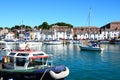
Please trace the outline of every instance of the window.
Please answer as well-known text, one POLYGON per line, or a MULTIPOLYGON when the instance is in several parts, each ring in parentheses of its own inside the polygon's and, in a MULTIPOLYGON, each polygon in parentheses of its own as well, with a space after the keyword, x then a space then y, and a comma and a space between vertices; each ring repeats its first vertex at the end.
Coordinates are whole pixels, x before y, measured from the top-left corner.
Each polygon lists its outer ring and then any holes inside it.
POLYGON ((11 53, 9 55, 13 56, 17 53, 11 53))
POLYGON ((41 53, 39 54, 33 54, 33 56, 40 56, 45 54, 41 53))
POLYGON ((8 55, 7 59, 7 63, 12 66, 14 65, 14 58, 13 57, 9 57, 8 55))
POLYGON ((28 56, 30 54, 24 53, 18 53, 17 56, 28 56))
POLYGON ((45 65, 47 61, 47 58, 37 58, 35 59, 31 59, 29 64, 28 67, 38 66, 43 65, 45 65))
POLYGON ((16 66, 24 66, 26 61, 26 58, 16 58, 16 66))

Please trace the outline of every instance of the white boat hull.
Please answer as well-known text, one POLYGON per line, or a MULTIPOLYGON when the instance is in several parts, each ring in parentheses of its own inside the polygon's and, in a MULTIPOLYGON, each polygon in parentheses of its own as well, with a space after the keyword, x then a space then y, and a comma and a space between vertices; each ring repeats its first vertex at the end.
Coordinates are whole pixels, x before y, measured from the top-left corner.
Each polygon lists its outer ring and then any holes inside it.
POLYGON ((44 44, 51 45, 58 45, 63 43, 61 42, 56 42, 58 41, 53 42, 55 41, 51 41, 49 42, 44 42, 44 44))

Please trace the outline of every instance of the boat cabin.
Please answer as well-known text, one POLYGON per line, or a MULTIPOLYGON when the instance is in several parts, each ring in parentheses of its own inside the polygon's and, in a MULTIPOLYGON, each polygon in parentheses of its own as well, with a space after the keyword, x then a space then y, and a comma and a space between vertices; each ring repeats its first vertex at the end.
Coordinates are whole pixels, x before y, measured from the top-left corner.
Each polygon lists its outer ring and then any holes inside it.
POLYGON ((10 69, 20 70, 29 69, 36 69, 34 68, 38 69, 44 67, 51 66, 52 64, 52 59, 51 57, 51 61, 47 58, 50 58, 50 56, 44 52, 42 51, 12 51, 8 53, 6 57, 5 55, 3 58, 3 68, 10 69))
POLYGON ((9 49, 8 44, 4 41, 0 41, 0 50, 5 50, 9 49))

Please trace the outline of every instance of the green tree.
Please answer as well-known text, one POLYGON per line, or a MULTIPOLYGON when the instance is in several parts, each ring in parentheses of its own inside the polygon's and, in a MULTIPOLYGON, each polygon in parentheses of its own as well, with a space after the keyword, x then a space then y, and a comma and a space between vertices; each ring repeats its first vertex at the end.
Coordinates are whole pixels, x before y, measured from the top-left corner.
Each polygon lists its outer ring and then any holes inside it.
POLYGON ((12 28, 6 27, 4 28, 10 30, 12 28))
POLYGON ((32 29, 31 26, 25 26, 26 31, 27 30, 31 30, 32 29))
POLYGON ((37 25, 36 27, 35 25, 34 28, 38 29, 37 25))
POLYGON ((42 25, 39 26, 43 29, 49 29, 49 26, 47 22, 43 22, 42 25))
POLYGON ((4 28, 0 27, 0 31, 1 30, 4 28))
POLYGON ((54 26, 52 25, 64 26, 68 26, 69 28, 73 28, 73 25, 66 23, 62 22, 58 22, 54 24, 51 25, 54 26))

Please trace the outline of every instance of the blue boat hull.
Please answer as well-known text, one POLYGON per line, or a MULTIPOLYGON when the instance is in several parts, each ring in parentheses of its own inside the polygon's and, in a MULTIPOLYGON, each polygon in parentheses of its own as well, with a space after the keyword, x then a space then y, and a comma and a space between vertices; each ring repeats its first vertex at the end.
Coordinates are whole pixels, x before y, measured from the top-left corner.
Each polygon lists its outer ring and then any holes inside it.
POLYGON ((58 79, 54 79, 56 78, 51 77, 50 72, 50 70, 54 71, 56 73, 60 73, 61 71, 65 71, 65 66, 61 65, 63 66, 57 66, 49 68, 39 69, 38 69, 31 71, 26 71, 22 70, 21 72, 21 70, 17 70, 16 72, 16 70, 2 69, 0 71, 0 78, 3 78, 3 80, 10 80, 8 79, 17 80, 64 80, 64 78, 58 79))
MULTIPOLYGON (((22 73, 12 72, 1 72, 1 76, 3 79, 4 80, 10 80, 8 79, 17 80, 56 80, 50 76, 49 72, 48 72, 44 74, 46 75, 42 75, 45 73, 27 73, 20 72, 22 73), (43 76, 43 77, 42 78, 42 76, 43 76)), ((56 79, 59 80, 64 80, 64 78, 62 79, 56 79)))

